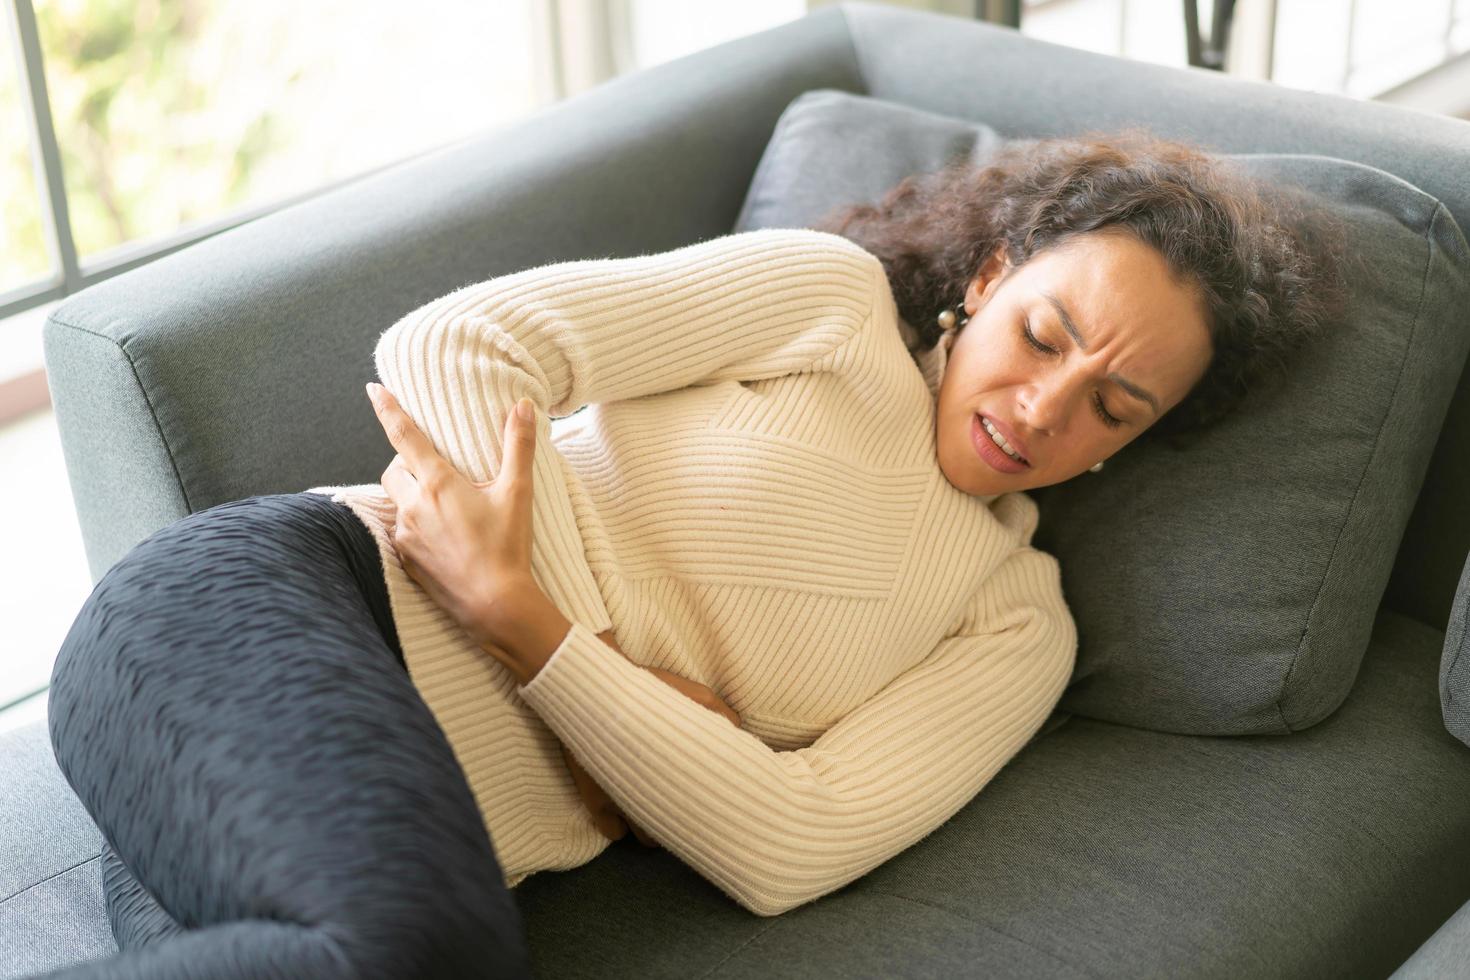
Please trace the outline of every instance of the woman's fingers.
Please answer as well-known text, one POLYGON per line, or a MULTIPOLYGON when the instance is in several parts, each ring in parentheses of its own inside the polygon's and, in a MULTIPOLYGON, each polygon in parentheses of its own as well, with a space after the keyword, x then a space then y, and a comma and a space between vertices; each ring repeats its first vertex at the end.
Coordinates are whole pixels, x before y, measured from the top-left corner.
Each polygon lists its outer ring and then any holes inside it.
MULTIPOLYGON (((620 839, 630 829, 641 845, 648 848, 660 848, 660 844, 629 819, 606 793, 582 768, 564 744, 562 750, 579 788, 601 831, 612 840, 620 839), (615 833, 604 829, 604 825, 615 828, 615 833), (599 812, 605 812, 606 816, 598 817, 599 812)), ((741 716, 708 686, 661 668, 644 666, 644 668, 672 687, 702 706, 723 715, 737 727, 741 726, 741 716)), ((611 629, 598 634, 599 638, 625 656, 611 629)))
POLYGON ((504 446, 505 450, 501 476, 509 475, 510 481, 509 493, 517 502, 524 500, 528 504, 533 494, 534 459, 538 426, 534 402, 529 398, 522 398, 507 414, 504 446))
POLYGON ((735 727, 740 728, 742 724, 741 716, 731 707, 725 702, 717 697, 718 704, 716 709, 728 719, 735 727))
POLYGON ((602 788, 585 770, 563 743, 561 749, 578 791, 592 818, 594 824, 601 833, 610 840, 617 840, 626 835, 627 826, 623 821, 620 810, 602 788))
POLYGON ((449 465, 438 453, 429 439, 418 427, 387 388, 374 382, 368 382, 367 390, 379 421, 390 443, 404 459, 407 468, 422 486, 428 486, 444 477, 443 470, 449 465))
POLYGON ((401 454, 394 456, 381 475, 379 483, 400 511, 415 501, 419 488, 416 480, 405 464, 401 454))
POLYGON ((530 564, 533 541, 534 465, 538 424, 533 400, 523 398, 508 410, 503 438, 504 454, 501 468, 494 481, 490 492, 504 509, 510 527, 508 540, 526 565, 530 564))
POLYGON ((644 665, 644 669, 649 671, 669 685, 704 707, 722 714, 737 727, 741 726, 741 717, 725 701, 708 686, 663 669, 644 665))

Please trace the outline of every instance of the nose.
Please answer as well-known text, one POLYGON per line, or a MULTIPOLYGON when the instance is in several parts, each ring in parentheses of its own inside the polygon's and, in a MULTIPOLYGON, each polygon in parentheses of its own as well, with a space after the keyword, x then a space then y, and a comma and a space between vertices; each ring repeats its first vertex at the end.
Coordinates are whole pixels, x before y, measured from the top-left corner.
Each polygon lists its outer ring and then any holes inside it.
POLYGON ((1032 432, 1050 436, 1062 432, 1072 409, 1071 404, 1076 394, 1082 390, 1082 384, 1069 380, 1067 373, 1060 371, 1050 371, 1045 376, 1023 387, 1018 396, 1018 404, 1022 420, 1032 432))

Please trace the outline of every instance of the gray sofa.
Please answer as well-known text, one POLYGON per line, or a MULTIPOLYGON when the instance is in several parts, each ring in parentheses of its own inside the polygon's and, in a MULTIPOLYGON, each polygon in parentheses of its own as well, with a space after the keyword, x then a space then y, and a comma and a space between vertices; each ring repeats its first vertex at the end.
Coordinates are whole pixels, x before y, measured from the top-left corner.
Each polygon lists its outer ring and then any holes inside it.
MULTIPOLYGON (((606 84, 522 122, 446 148, 242 226, 80 293, 52 313, 43 334, 50 384, 94 582, 139 540, 186 514, 245 496, 375 480, 392 454, 362 395, 377 334, 404 313, 471 280, 558 259, 659 251, 731 231, 778 116, 803 91, 834 88, 987 123, 1006 135, 1049 135, 1134 123, 1236 152, 1290 151, 1338 156, 1393 172, 1437 197, 1470 229, 1470 125, 1408 111, 1115 59, 1043 43, 1002 28, 873 4, 851 3, 606 84)), ((1447 620, 1470 542, 1470 383, 1462 382, 1450 407, 1350 695, 1324 722, 1286 735, 1220 739, 1147 730, 1060 713, 972 802, 932 835, 845 889, 775 919, 750 916, 664 851, 643 850, 630 835, 582 869, 534 875, 517 890, 539 976, 658 977, 1426 977, 1470 974, 1470 749, 1446 732, 1436 687, 1447 620), (1250 803, 1251 822, 1230 820, 1210 802, 1227 796, 1250 803)), ((101 890, 100 835, 56 768, 43 722, 0 736, 0 977, 51 971, 116 951, 101 890)))

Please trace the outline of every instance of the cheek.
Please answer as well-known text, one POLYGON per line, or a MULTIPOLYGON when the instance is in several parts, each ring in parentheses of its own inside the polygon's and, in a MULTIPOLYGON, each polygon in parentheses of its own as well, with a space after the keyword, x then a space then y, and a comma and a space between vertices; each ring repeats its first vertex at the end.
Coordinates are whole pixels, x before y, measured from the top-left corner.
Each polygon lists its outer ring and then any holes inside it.
POLYGON ((955 413, 979 407, 1002 411, 1012 411, 1018 390, 1030 383, 1036 376, 1038 365, 1025 349, 1018 347, 1025 341, 1011 335, 1018 327, 1005 323, 997 325, 972 321, 955 340, 949 352, 944 385, 948 390, 943 400, 946 412, 955 413))
POLYGON ((966 390, 977 393, 1012 388, 1027 383, 1034 369, 1024 351, 1018 351, 1001 336, 974 336, 961 354, 960 363, 966 390))

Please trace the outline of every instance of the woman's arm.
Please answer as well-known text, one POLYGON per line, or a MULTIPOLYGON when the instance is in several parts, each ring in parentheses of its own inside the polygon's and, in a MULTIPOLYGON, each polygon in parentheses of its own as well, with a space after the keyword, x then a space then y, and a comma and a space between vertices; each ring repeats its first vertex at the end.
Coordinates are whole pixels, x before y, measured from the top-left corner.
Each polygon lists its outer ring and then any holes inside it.
POLYGON ((1058 564, 1050 555, 1021 544, 995 569, 972 600, 956 632, 940 641, 929 655, 837 721, 808 747, 775 752, 752 733, 717 721, 651 679, 581 623, 574 623, 560 647, 519 694, 576 755, 620 806, 675 856, 756 915, 773 916, 842 887, 926 836, 968 802, 1041 728, 1068 683, 1075 661, 1077 631, 1062 594, 1058 564))
POLYGON ((551 440, 549 422, 591 403, 616 402, 723 380, 746 381, 842 369, 846 344, 861 337, 880 297, 887 297, 884 268, 877 258, 842 236, 805 229, 761 229, 723 236, 657 254, 551 263, 499 276, 453 291, 402 316, 380 335, 372 356, 380 379, 441 456, 470 481, 484 484, 499 477, 507 415, 523 397, 535 403, 540 450, 533 461, 535 481, 533 575, 560 610, 595 633, 612 624, 591 568, 571 500, 574 474, 551 440))
MULTIPOLYGON (((629 819, 600 785, 588 774, 565 744, 561 743, 563 756, 570 770, 579 793, 600 832, 610 840, 620 840, 630 828, 644 847, 655 848, 661 846, 629 819)), ((742 723, 740 715, 709 687, 660 668, 644 667, 669 685, 702 705, 727 717, 739 728, 742 723)), ((596 635, 612 648, 627 657, 610 629, 596 635)))

